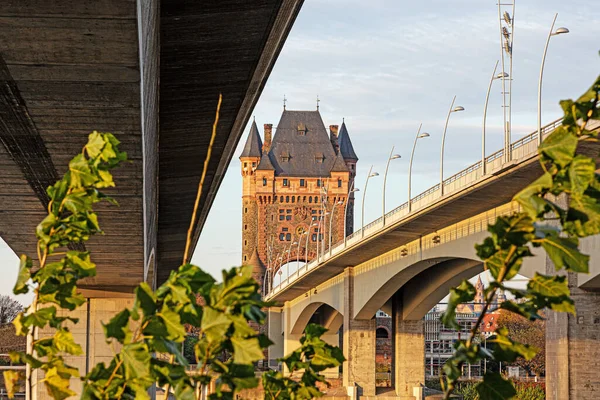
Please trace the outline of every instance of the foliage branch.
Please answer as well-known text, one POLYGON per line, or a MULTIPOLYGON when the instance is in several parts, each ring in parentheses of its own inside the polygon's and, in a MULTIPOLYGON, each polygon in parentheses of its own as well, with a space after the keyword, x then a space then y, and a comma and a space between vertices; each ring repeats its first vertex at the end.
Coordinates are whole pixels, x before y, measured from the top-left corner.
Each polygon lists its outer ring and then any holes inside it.
MULTIPOLYGON (((514 196, 513 200, 519 203, 523 211, 499 218, 487 228, 491 235, 475 246, 477 254, 493 278, 485 293, 483 309, 468 338, 456 341, 454 354, 443 366, 445 376, 441 380, 446 400, 450 398, 461 375, 462 364, 476 363, 487 357, 499 361, 512 363, 519 358, 530 360, 535 357, 538 349, 511 339, 506 328, 497 332, 493 351, 483 348, 476 339, 484 316, 489 310, 498 289, 510 292, 517 299, 504 301, 499 307, 533 321, 543 318, 542 309, 575 314, 574 302, 571 298, 566 275, 559 272, 588 273, 589 256, 580 252, 578 247, 581 238, 600 233, 600 177, 596 172, 596 160, 584 154, 590 143, 597 143, 598 130, 586 130, 590 121, 600 119, 599 97, 600 75, 591 87, 578 100, 562 100, 560 104, 564 112, 562 124, 546 137, 538 148, 543 175, 514 196), (548 275, 537 273, 528 283, 526 289, 513 289, 505 284, 519 273, 525 259, 533 256, 532 247, 543 248, 556 268, 556 272, 548 275)), ((477 391, 481 399, 511 399, 516 392, 511 382, 505 379, 497 372, 488 372, 477 386, 477 391)), ((445 326, 459 328, 454 314, 458 304, 473 301, 477 290, 466 280, 451 290, 447 309, 441 318, 445 326)))
MULTIPOLYGON (((219 100, 211 140, 195 203, 182 265, 155 291, 145 282, 136 287, 133 307, 121 311, 103 325, 107 342, 114 350, 114 356, 108 364, 98 363, 83 379, 82 399, 149 399, 149 390, 155 384, 183 400, 200 398, 204 388, 211 384, 215 387, 208 399, 232 399, 241 390, 256 387, 260 381, 255 375, 254 363, 264 358, 264 350, 272 343, 266 336, 256 332, 250 324, 264 324, 266 316, 262 309, 274 305, 261 300, 258 283, 252 278, 252 267, 246 266, 223 271, 221 283, 217 283, 211 276, 189 262, 189 252, 196 214, 217 129, 221 98, 219 100), (198 339, 194 345, 195 365, 191 366, 182 353, 187 327, 199 332, 198 339), (203 306, 197 300, 199 295, 203 300, 203 306)), ((75 341, 69 327, 79 321, 68 315, 86 301, 76 288, 80 280, 95 276, 96 269, 89 252, 69 249, 79 247, 92 236, 102 232, 93 206, 100 201, 116 202, 100 191, 115 185, 110 171, 126 159, 126 153, 119 151, 119 141, 110 133, 92 132, 85 147, 69 164, 69 171, 54 185, 46 189, 49 197, 48 215, 37 227, 37 262, 25 255, 21 256, 19 275, 14 290, 14 294, 35 293, 31 308, 17 316, 14 322, 18 335, 31 335, 34 339, 27 351, 10 353, 12 361, 26 364, 28 368, 26 385, 31 393, 34 389, 31 378, 36 369, 44 373, 43 382, 49 395, 57 400, 76 395, 69 386, 71 378, 79 377, 79 371, 66 363, 65 356, 83 355, 83 349, 75 341), (38 332, 48 333, 38 339, 38 332)), ((302 340, 302 348, 283 359, 291 371, 307 368, 300 382, 296 383, 278 373, 267 373, 264 378, 265 385, 278 391, 281 398, 304 399, 300 393, 309 393, 314 397, 321 395, 315 384, 325 379, 318 373, 326 368, 338 366, 343 360, 342 352, 320 340, 323 329, 310 326, 302 340)), ((9 396, 14 395, 20 377, 17 371, 4 371, 9 396)))

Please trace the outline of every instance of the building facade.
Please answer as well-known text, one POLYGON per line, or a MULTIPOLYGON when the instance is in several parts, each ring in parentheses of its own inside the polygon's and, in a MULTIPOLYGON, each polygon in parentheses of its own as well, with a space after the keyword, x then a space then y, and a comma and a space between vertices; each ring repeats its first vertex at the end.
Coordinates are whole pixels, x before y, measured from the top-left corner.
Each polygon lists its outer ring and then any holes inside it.
POLYGON ((319 111, 292 111, 285 108, 273 135, 273 124, 264 124, 264 140, 260 135, 256 122, 253 122, 240 158, 243 181, 242 204, 242 264, 253 266, 255 279, 262 285, 271 285, 274 279, 280 279, 293 271, 297 262, 307 262, 328 250, 330 241, 333 246, 353 230, 353 213, 354 197, 352 191, 358 158, 353 148, 345 123, 338 130, 338 125, 330 125, 328 134, 319 111))

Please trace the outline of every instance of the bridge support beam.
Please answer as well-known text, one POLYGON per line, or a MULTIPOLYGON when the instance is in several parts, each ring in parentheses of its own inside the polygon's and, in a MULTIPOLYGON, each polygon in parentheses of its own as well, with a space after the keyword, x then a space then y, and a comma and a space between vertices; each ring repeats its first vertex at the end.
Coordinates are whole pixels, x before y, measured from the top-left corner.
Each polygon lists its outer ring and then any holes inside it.
MULTIPOLYGON (((106 342, 102 323, 107 323, 112 317, 125 308, 133 308, 133 295, 114 294, 119 297, 89 298, 87 302, 76 310, 63 313, 70 317, 79 318, 78 325, 70 324, 69 328, 73 335, 75 342, 79 344, 83 350, 83 355, 65 357, 65 363, 78 368, 81 376, 86 375, 97 364, 101 362, 109 364, 114 355, 112 347, 106 342)), ((40 372, 34 372, 33 379, 33 387, 32 400, 42 400, 51 399, 41 381, 44 375, 40 372)), ((78 378, 72 378, 70 384, 70 388, 80 395, 82 389, 82 381, 78 378)), ((47 328, 37 332, 37 339, 53 335, 55 329, 47 328)), ((120 347, 118 343, 115 343, 114 350, 119 351, 120 347)))
POLYGON ((376 319, 364 320, 357 320, 353 319, 354 312, 353 308, 354 298, 354 272, 353 267, 349 267, 344 270, 344 295, 343 352, 346 359, 343 365, 343 386, 356 386, 358 389, 358 394, 364 396, 375 396, 375 374, 376 340, 375 334, 376 330, 376 319))
MULTIPOLYGON (((547 312, 546 333, 546 399, 551 400, 574 399, 596 399, 600 390, 600 378, 598 371, 600 356, 600 347, 598 343, 600 339, 600 292, 588 292, 577 287, 577 275, 570 272, 568 276, 571 295, 575 303, 577 316, 549 311, 547 312)), ((555 268, 548 259, 547 264, 548 273, 555 268)))
POLYGON ((403 320, 402 315, 402 298, 401 291, 392 297, 392 323, 394 346, 394 352, 393 361, 394 367, 393 384, 397 396, 402 399, 407 398, 413 398, 413 388, 425 384, 425 353, 424 330, 423 320, 403 320))
POLYGON ((278 363, 277 359, 284 357, 284 343, 285 339, 283 323, 283 308, 273 307, 268 309, 267 313, 268 317, 268 337, 273 341, 273 345, 268 348, 268 366, 272 368, 276 367, 278 363))

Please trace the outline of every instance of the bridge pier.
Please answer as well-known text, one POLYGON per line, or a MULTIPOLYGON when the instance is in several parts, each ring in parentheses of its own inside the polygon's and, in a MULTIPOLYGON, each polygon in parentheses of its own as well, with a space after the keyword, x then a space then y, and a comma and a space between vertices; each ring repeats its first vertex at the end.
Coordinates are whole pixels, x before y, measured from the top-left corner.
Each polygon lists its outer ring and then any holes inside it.
POLYGON ((392 333, 394 342, 393 371, 394 369, 393 382, 396 395, 401 399, 413 399, 413 388, 425 384, 425 352, 424 329, 423 320, 404 320, 402 317, 402 296, 400 291, 392 297, 392 333))
MULTIPOLYGON (((63 312, 61 314, 80 319, 77 325, 70 323, 69 328, 73 335, 75 342, 79 344, 83 351, 83 355, 65 357, 65 362, 69 365, 76 367, 83 378, 95 365, 101 362, 108 364, 114 355, 112 346, 106 343, 102 322, 106 323, 117 313, 125 308, 133 308, 133 295, 127 294, 104 293, 108 296, 113 295, 117 297, 88 298, 86 303, 74 311, 63 312)), ((44 377, 42 372, 36 370, 32 376, 33 386, 32 400, 40 400, 53 399, 48 394, 44 385, 41 381, 44 377)), ((84 387, 79 378, 72 378, 69 387, 79 395, 84 387)), ((37 331, 37 339, 53 335, 55 329, 48 328, 37 331)), ((115 342, 114 351, 119 351, 120 345, 115 342)))
MULTIPOLYGON (((600 293, 587 291, 577 287, 577 274, 569 273, 568 277, 571 296, 575 302, 576 316, 570 314, 547 311, 546 334, 546 399, 551 400, 573 399, 586 400, 598 399, 600 395, 600 347, 598 343, 600 339, 600 293)), ((554 269, 552 264, 548 259, 546 267, 554 269)))
POLYGON ((356 386, 358 389, 358 394, 364 396, 375 396, 375 369, 376 347, 376 319, 364 320, 356 320, 352 318, 354 312, 353 308, 354 298, 354 271, 353 267, 347 267, 344 271, 344 295, 343 352, 346 359, 343 365, 343 386, 356 386))

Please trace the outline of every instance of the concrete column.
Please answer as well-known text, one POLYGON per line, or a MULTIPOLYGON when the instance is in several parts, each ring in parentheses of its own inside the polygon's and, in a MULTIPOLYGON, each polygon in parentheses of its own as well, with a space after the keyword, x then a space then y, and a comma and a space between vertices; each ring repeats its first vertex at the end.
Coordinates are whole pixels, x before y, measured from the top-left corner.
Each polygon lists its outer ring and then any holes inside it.
POLYGON ((413 398, 413 388, 425 384, 425 353, 424 330, 423 320, 402 320, 402 298, 401 294, 395 294, 392 300, 392 332, 394 344, 393 366, 394 366, 393 384, 397 396, 401 398, 413 398))
MULTIPOLYGON (((568 276, 571 295, 575 303, 576 315, 547 311, 546 338, 546 395, 548 400, 577 399, 597 399, 600 392, 600 376, 598 372, 600 365, 600 313, 600 293, 586 291, 577 287, 577 274, 569 273, 568 276)), ((548 259, 547 264, 548 271, 555 268, 548 259)))
MULTIPOLYGON (((73 335, 75 342, 82 347, 84 354, 80 356, 65 357, 66 363, 79 369, 80 375, 84 377, 97 363, 104 362, 108 364, 114 355, 112 347, 106 343, 102 323, 107 322, 117 313, 125 308, 133 308, 133 295, 123 295, 123 297, 105 298, 91 298, 77 310, 63 313, 79 319, 78 325, 70 324, 69 328, 73 335)), ((33 400, 45 400, 51 398, 46 392, 44 384, 40 383, 34 387, 33 400)), ((70 384, 70 388, 79 394, 82 389, 82 382, 77 378, 72 378, 70 384)), ((54 334, 54 329, 45 329, 37 331, 37 338, 43 338, 54 334)), ((37 371, 33 377, 34 382, 43 380, 43 374, 37 371)), ((114 344, 114 351, 119 351, 119 344, 114 344)))
POLYGON ((277 359, 284 357, 284 346, 283 315, 284 317, 283 309, 278 307, 273 307, 268 309, 267 313, 268 315, 268 336, 274 344, 268 348, 268 363, 269 367, 277 367, 277 359))
MULTIPOLYGON (((283 309, 283 330, 284 334, 283 341, 283 354, 284 356, 289 354, 300 347, 301 345, 299 341, 302 335, 298 334, 292 334, 291 331, 293 327, 292 325, 290 305, 289 302, 286 302, 283 309)), ((288 374, 289 372, 284 364, 284 373, 288 374)))
POLYGON ((376 320, 373 318, 369 320, 356 320, 351 317, 354 315, 353 305, 354 289, 354 271, 352 267, 347 267, 344 272, 344 291, 345 295, 343 333, 343 350, 346 360, 343 365, 343 385, 347 387, 356 385, 358 389, 358 395, 369 396, 375 396, 375 368, 376 346, 375 329, 376 331, 376 320))

